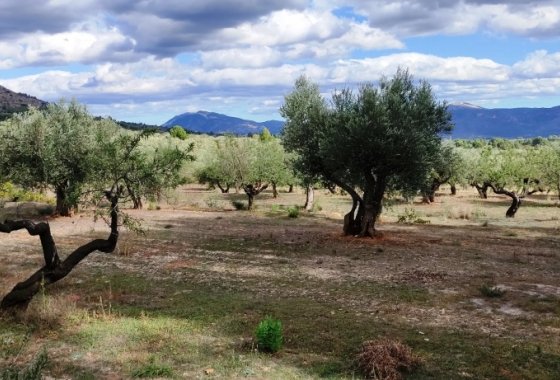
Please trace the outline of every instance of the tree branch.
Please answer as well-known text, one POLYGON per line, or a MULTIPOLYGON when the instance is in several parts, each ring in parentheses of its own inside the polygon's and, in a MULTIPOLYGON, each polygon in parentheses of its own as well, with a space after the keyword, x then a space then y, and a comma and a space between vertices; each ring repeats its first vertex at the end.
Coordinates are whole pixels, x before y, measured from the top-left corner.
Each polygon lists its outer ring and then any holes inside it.
POLYGON ((0 309, 6 309, 17 306, 26 307, 35 295, 43 287, 63 279, 84 259, 91 253, 95 251, 110 253, 115 249, 118 239, 118 203, 119 197, 122 192, 122 187, 115 191, 110 191, 105 194, 107 198, 111 203, 110 218, 111 216, 110 228, 111 232, 107 239, 96 239, 77 248, 65 260, 60 261, 52 234, 48 223, 43 222, 35 223, 29 220, 0 222, 0 232, 8 233, 26 228, 28 233, 33 236, 39 235, 45 258, 45 265, 37 271, 26 280, 19 283, 3 298, 0 304, 0 309))

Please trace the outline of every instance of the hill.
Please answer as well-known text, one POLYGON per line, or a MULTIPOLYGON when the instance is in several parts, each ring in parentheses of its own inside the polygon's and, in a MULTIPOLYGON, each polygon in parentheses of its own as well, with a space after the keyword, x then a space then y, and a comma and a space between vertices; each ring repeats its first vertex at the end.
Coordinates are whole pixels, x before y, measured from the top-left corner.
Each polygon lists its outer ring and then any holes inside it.
POLYGON ((455 127, 452 133, 452 138, 490 138, 495 137, 512 138, 547 137, 551 135, 560 135, 560 106, 549 108, 534 108, 488 109, 468 104, 461 104, 459 105, 450 105, 449 107, 455 127))
POLYGON ((0 85, 0 120, 4 119, 10 116, 12 113, 24 111, 30 107, 36 107, 38 108, 45 107, 48 103, 37 98, 23 93, 17 93, 6 88, 0 85))
MULTIPOLYGON (((496 137, 509 138, 515 138, 546 137, 552 135, 560 135, 560 106, 549 108, 533 108, 489 109, 466 103, 449 106, 455 128, 452 133, 452 138, 492 138, 496 137)), ((185 113, 174 117, 162 125, 162 129, 166 130, 175 125, 179 125, 186 129, 195 133, 247 135, 253 133, 259 133, 265 126, 274 134, 279 134, 283 126, 283 121, 274 120, 263 122, 256 122, 212 112, 199 111, 192 113, 185 113)))
POLYGON ((178 115, 165 122, 162 126, 166 130, 176 125, 178 125, 188 130, 196 133, 219 134, 224 134, 247 135, 253 133, 260 133, 266 126, 272 134, 279 134, 284 122, 274 120, 262 122, 257 122, 229 116, 217 113, 204 111, 197 112, 189 112, 178 115))

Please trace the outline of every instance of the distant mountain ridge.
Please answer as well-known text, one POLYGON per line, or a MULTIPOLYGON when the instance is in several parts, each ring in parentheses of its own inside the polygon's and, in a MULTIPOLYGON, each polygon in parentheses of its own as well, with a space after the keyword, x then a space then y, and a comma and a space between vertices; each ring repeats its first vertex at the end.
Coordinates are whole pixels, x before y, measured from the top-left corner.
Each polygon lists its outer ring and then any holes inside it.
POLYGON ((31 107, 36 107, 38 108, 45 107, 48 103, 35 97, 22 93, 18 93, 10 90, 0 85, 0 119, 8 116, 15 112, 20 112, 25 110, 31 107))
POLYGON ((502 108, 490 109, 480 107, 469 104, 461 104, 457 105, 450 105, 449 107, 455 127, 452 133, 452 138, 493 138, 491 137, 514 138, 547 137, 553 135, 560 135, 560 106, 548 108, 516 108, 506 109, 502 108))
POLYGON ((272 120, 263 122, 258 122, 225 115, 213 112, 202 111, 196 112, 189 112, 178 115, 165 122, 161 127, 165 129, 178 125, 188 130, 199 133, 216 134, 224 134, 247 135, 253 133, 260 133, 266 127, 273 134, 279 134, 284 124, 283 121, 272 120))
MULTIPOLYGON (((456 125, 450 137, 467 139, 478 138, 518 138, 547 137, 553 135, 560 135, 560 106, 549 108, 533 108, 489 109, 468 103, 452 104, 448 108, 452 116, 452 121, 456 125)), ((168 129, 175 125, 179 125, 186 129, 197 133, 246 135, 254 133, 260 133, 264 127, 268 128, 272 134, 280 134, 284 121, 274 120, 263 122, 257 122, 206 111, 197 112, 188 112, 174 117, 162 125, 162 129, 168 129)))

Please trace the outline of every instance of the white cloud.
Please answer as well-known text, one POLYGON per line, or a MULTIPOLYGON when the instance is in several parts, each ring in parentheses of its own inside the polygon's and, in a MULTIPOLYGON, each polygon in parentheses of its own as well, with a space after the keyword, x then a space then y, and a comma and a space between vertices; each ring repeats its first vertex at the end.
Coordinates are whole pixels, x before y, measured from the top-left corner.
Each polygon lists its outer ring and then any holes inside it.
POLYGON ((85 23, 76 26, 71 31, 49 34, 42 32, 37 32, 30 34, 26 34, 15 39, 0 41, 0 66, 5 69, 30 65, 60 65, 78 62, 85 63, 108 60, 118 61, 125 57, 130 58, 134 56, 133 51, 136 42, 123 35, 118 29, 97 23, 85 23))
POLYGON ((416 53, 401 53, 375 58, 367 58, 359 60, 340 60, 332 71, 331 78, 335 83, 358 83, 362 81, 375 81, 383 75, 391 75, 400 67, 408 68, 414 76, 433 81, 465 82, 480 81, 498 82, 508 80, 511 71, 508 66, 502 65, 487 59, 477 59, 469 57, 454 57, 446 58, 416 53))
POLYGON ((545 50, 539 50, 529 55, 526 59, 515 64, 513 68, 518 75, 528 78, 535 78, 560 77, 560 52, 550 54, 545 50))
POLYGON ((172 59, 158 60, 150 57, 133 64, 99 64, 92 72, 78 73, 54 71, 2 81, 2 85, 17 91, 26 92, 47 100, 54 100, 62 96, 70 97, 75 96, 91 104, 136 104, 158 102, 170 102, 180 99, 192 99, 186 103, 202 98, 213 103, 225 102, 226 98, 239 100, 260 99, 251 107, 256 110, 276 106, 279 98, 289 90, 298 76, 304 74, 320 84, 326 92, 335 87, 352 86, 365 81, 375 81, 384 75, 392 76, 398 67, 407 67, 416 78, 429 80, 440 97, 452 100, 477 99, 491 99, 508 96, 543 95, 560 95, 560 73, 557 68, 560 61, 560 53, 549 54, 537 51, 518 63, 511 66, 503 65, 487 59, 476 59, 468 57, 454 57, 446 58, 415 53, 403 53, 380 57, 336 61, 328 66, 312 64, 287 64, 274 67, 254 68, 250 67, 206 68, 198 66, 183 65, 172 59), (543 79, 533 77, 535 72, 542 73, 543 79), (533 61, 541 62, 542 66, 534 65, 533 61))
POLYGON ((560 26, 560 5, 556 0, 500 1, 440 0, 414 1, 408 0, 390 1, 386 0, 364 1, 357 0, 335 1, 319 1, 323 7, 353 6, 356 13, 368 18, 370 25, 395 33, 399 37, 415 36, 433 34, 464 35, 483 30, 499 33, 512 33, 525 36, 538 37, 546 36, 557 37, 560 26))

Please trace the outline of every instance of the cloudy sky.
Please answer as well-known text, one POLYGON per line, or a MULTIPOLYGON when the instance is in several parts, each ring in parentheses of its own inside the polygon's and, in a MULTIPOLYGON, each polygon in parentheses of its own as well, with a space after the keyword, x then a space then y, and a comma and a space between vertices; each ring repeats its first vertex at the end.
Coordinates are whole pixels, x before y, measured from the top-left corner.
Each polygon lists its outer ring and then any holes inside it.
POLYGON ((325 92, 392 75, 399 66, 407 67, 415 77, 430 80, 439 99, 451 102, 468 102, 487 107, 547 107, 560 105, 560 2, 556 0, 425 0, 421 1, 345 0, 48 0, 1 0, 0 5, 0 85, 50 101, 73 97, 86 104, 92 113, 124 120, 160 124, 177 114, 189 111, 206 110, 262 121, 279 117, 278 109, 297 77, 304 74, 319 84, 325 92))

